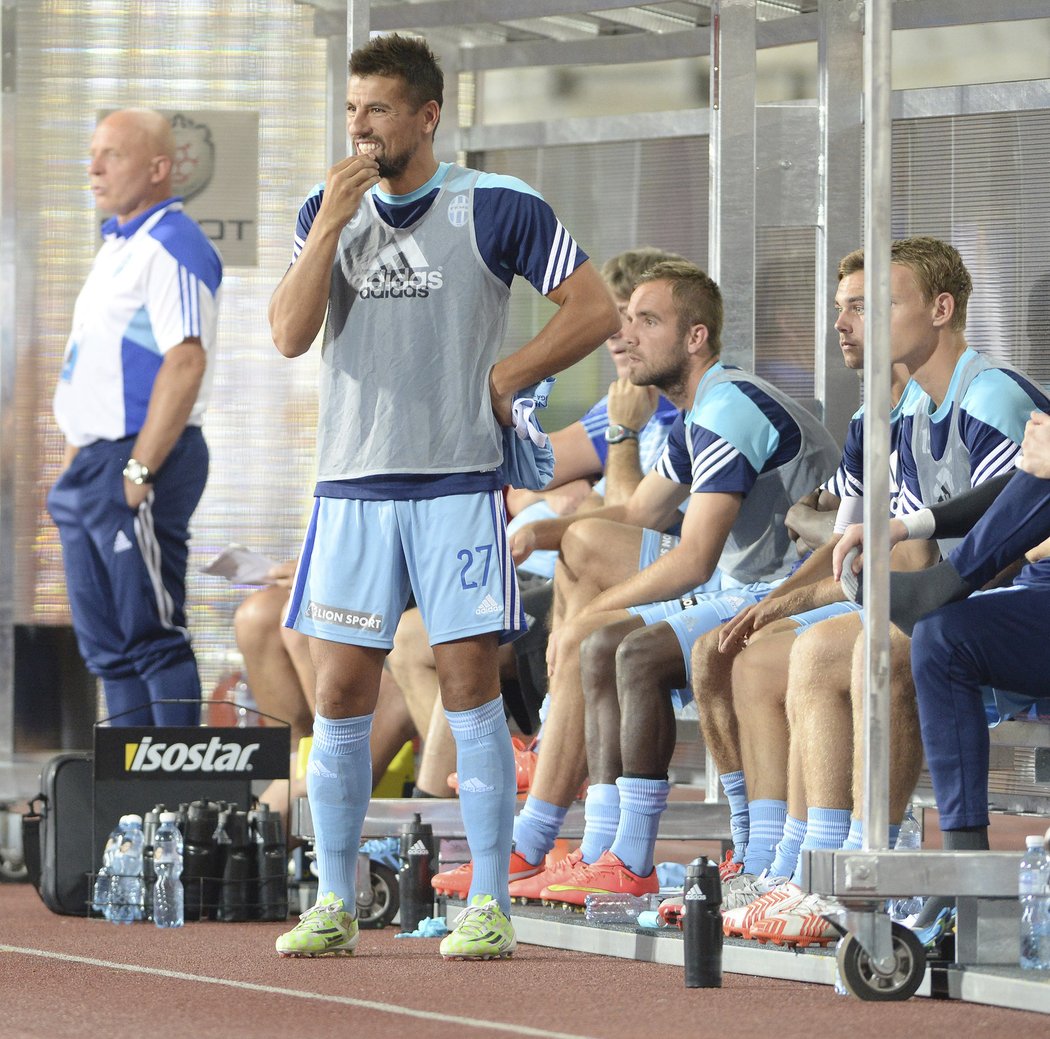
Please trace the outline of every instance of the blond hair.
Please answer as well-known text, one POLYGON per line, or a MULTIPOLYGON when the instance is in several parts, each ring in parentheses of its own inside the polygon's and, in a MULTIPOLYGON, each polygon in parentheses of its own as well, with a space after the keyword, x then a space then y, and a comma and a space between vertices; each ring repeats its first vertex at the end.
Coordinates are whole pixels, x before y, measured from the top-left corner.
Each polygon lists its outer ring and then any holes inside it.
MULTIPOLYGON (((968 301, 972 291, 972 279, 959 253, 952 245, 931 236, 914 236, 896 240, 891 244, 891 262, 907 267, 916 277, 925 302, 930 303, 943 292, 952 295, 955 309, 948 327, 953 331, 962 331, 965 327, 968 301)), ((839 280, 864 269, 864 250, 858 248, 843 258, 839 265, 839 280)))

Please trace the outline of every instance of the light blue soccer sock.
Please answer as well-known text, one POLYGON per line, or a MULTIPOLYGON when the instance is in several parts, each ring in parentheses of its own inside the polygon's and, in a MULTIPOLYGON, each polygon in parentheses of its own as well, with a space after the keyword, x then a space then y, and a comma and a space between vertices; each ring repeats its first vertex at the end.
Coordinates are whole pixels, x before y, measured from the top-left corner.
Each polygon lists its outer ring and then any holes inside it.
POLYGON ((783 836, 777 846, 773 861, 769 867, 769 876, 774 877, 791 877, 797 867, 799 856, 799 850, 806 834, 807 826, 806 822, 788 815, 785 822, 783 836))
POLYGON ((592 863, 605 851, 610 847, 616 835, 620 814, 620 803, 618 787, 614 784, 591 784, 588 788, 584 807, 585 825, 581 848, 584 863, 592 863))
POLYGON ((734 859, 739 862, 744 858, 749 837, 749 817, 745 776, 742 770, 730 773, 722 774, 720 778, 730 810, 730 826, 734 849, 734 859))
POLYGON ((667 780, 620 777, 615 781, 619 791, 620 805, 620 818, 616 834, 610 850, 635 874, 643 877, 649 875, 653 869, 654 851, 661 816, 667 804, 670 786, 667 780))
MULTIPOLYGON (((860 850, 863 846, 864 829, 862 820, 855 817, 851 818, 849 833, 842 846, 843 850, 860 850)), ((888 829, 888 845, 890 849, 894 848, 900 828, 899 824, 891 824, 888 829)))
POLYGON ((863 824, 861 820, 855 817, 851 817, 849 830, 846 838, 842 845, 842 850, 859 850, 863 844, 863 824))
POLYGON ((356 916, 356 873, 361 831, 371 794, 372 774, 369 740, 373 715, 328 720, 317 713, 314 720, 312 744, 307 767, 307 790, 314 829, 319 897, 331 892, 343 901, 344 911, 356 916))
POLYGON ((542 864, 545 856, 554 846, 569 808, 547 803, 530 793, 522 809, 514 821, 513 838, 514 849, 528 862, 533 865, 542 864))
MULTIPOLYGON (((806 835, 799 850, 840 850, 848 834, 851 820, 851 812, 847 809, 809 808, 807 815, 807 826, 806 835)), ((801 873, 802 857, 801 854, 791 879, 797 884, 801 884, 801 873)))
POLYGON ((498 697, 474 709, 460 712, 444 711, 457 746, 460 807, 473 866, 472 879, 468 899, 483 893, 494 897, 505 914, 511 913, 508 889, 513 820, 517 788, 513 749, 506 721, 502 697, 498 697))
POLYGON ((768 799, 761 799, 748 802, 749 819, 749 833, 743 871, 757 876, 763 872, 773 861, 777 844, 783 836, 787 812, 786 802, 782 800, 768 799))

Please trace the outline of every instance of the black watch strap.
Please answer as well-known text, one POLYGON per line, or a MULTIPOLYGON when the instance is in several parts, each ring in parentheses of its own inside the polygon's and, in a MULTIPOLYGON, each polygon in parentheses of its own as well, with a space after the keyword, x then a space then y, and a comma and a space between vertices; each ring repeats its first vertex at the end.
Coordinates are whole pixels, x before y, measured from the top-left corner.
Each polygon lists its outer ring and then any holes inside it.
POLYGON ((608 444, 615 444, 620 443, 626 440, 638 440, 639 432, 630 428, 619 424, 610 424, 605 431, 605 439, 608 444))

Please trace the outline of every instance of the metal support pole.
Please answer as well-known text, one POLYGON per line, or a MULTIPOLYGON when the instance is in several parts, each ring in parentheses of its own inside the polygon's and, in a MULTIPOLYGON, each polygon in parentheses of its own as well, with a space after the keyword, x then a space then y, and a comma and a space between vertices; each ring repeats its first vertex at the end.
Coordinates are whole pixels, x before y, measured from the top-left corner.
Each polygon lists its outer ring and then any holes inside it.
POLYGON ((863 45, 861 0, 820 0, 818 35, 818 111, 820 146, 816 251, 815 398, 822 403, 822 421, 828 430, 841 442, 858 402, 860 389, 856 375, 844 367, 838 337, 833 325, 832 306, 837 286, 838 261, 861 243, 863 234, 862 207, 863 178, 862 173, 863 115, 862 78, 863 45))
MULTIPOLYGON (((886 474, 889 470, 891 161, 891 58, 892 0, 868 0, 865 5, 864 84, 865 155, 867 167, 865 198, 865 345, 864 517, 866 533, 863 584, 865 608, 864 643, 864 772, 863 795, 864 851, 877 851, 887 848, 888 812, 890 687, 888 591, 889 575, 889 542, 886 474)), ((873 913, 865 933, 857 935, 877 963, 888 965, 892 960, 889 920, 883 913, 873 913)))
POLYGON ((724 299, 723 358, 750 370, 754 368, 754 295, 756 150, 755 146, 756 0, 715 0, 712 6, 710 172, 709 274, 719 283, 724 299))
POLYGON ((326 57, 327 61, 326 94, 328 113, 326 124, 328 128, 326 161, 329 167, 347 156, 347 143, 345 109, 347 78, 347 35, 339 33, 326 37, 326 57))
POLYGON ((339 111, 339 128, 337 132, 333 126, 333 131, 342 135, 343 146, 340 159, 350 154, 350 147, 346 131, 345 101, 349 58, 353 51, 368 43, 370 35, 371 0, 347 0, 347 18, 344 60, 342 66, 342 82, 339 86, 339 92, 333 100, 338 100, 338 105, 333 104, 333 109, 339 111))
POLYGON ((0 12, 0 137, 3 146, 0 155, 0 763, 11 760, 14 752, 14 725, 15 467, 16 462, 14 389, 17 354, 17 288, 18 284, 16 171, 17 167, 17 105, 16 52, 17 0, 4 0, 0 12))

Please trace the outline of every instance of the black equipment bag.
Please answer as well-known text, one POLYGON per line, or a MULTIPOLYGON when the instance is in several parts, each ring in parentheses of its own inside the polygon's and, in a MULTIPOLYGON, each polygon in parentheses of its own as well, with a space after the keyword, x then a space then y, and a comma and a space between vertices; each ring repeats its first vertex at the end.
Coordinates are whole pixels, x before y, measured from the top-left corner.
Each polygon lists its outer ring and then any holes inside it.
POLYGON ((29 814, 23 817, 23 847, 29 878, 49 909, 59 914, 88 916, 93 850, 92 783, 93 779, 93 757, 87 752, 70 752, 58 755, 47 762, 41 773, 41 792, 31 801, 29 814))

